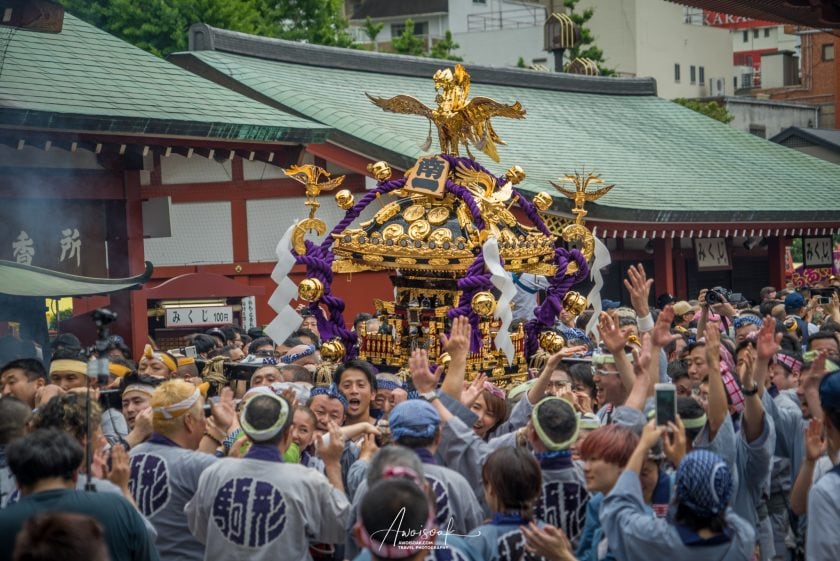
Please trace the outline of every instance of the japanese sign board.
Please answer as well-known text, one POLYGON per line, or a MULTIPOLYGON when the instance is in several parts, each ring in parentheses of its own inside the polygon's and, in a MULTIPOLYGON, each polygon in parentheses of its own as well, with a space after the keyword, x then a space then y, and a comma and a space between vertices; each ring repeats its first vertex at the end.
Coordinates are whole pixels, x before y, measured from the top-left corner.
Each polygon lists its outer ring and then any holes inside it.
POLYGON ((437 155, 430 155, 419 158, 414 166, 406 171, 406 180, 405 190, 439 198, 443 197, 445 193, 445 187, 449 172, 449 162, 437 155))
POLYGON ((803 238, 802 253, 804 267, 833 267, 833 243, 831 235, 824 237, 807 237, 803 238))
POLYGON ((228 324, 233 322, 233 310, 232 306, 208 306, 204 307, 167 308, 166 312, 165 327, 170 328, 202 326, 228 324))
POLYGON ((242 328, 246 330, 257 327, 256 317, 255 298, 253 295, 248 297, 242 298, 241 305, 241 313, 240 315, 242 328))
POLYGON ((731 269, 731 262, 725 238, 699 238, 694 240, 695 253, 697 264, 698 271, 728 270, 731 269))
POLYGON ((16 200, 13 205, 0 205, 0 258, 22 264, 35 266, 76 275, 106 277, 106 216, 104 203, 89 201, 51 201, 34 199, 30 200, 16 200))

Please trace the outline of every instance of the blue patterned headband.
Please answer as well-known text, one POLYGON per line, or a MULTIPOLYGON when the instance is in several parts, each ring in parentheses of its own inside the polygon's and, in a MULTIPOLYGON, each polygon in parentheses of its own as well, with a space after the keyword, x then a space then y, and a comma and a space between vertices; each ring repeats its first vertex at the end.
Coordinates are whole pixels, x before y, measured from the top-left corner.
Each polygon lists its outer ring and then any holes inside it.
POLYGON ((763 324, 762 319, 757 316, 750 314, 745 314, 745 315, 734 318, 733 325, 736 330, 748 325, 754 325, 760 328, 763 324))
POLYGON ((391 380, 385 379, 381 379, 377 378, 377 390, 391 390, 403 388, 402 384, 400 384, 391 380))
POLYGON ((339 392, 334 384, 327 387, 318 387, 313 389, 310 393, 310 399, 318 395, 324 395, 330 398, 339 400, 342 404, 345 411, 347 410, 348 406, 347 398, 339 392))
POLYGON ((583 330, 576 328, 571 328, 563 326, 564 327, 559 327, 558 331, 561 333, 567 342, 577 340, 584 342, 586 344, 591 346, 591 341, 590 339, 583 330))

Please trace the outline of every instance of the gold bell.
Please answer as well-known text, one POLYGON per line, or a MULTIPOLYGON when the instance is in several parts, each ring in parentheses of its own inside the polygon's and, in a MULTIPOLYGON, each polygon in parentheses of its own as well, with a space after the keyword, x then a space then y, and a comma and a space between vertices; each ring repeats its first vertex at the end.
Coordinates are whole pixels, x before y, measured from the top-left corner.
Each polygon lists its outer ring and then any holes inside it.
POLYGON ((354 195, 350 191, 346 189, 342 189, 336 193, 335 198, 336 203, 340 208, 344 210, 348 210, 354 206, 355 202, 354 195))
POLYGON ((474 295, 471 300, 471 308, 480 316, 490 316, 494 313, 496 306, 496 301, 493 295, 487 291, 481 291, 474 295))
POLYGON ((547 210, 552 206, 553 202, 551 195, 544 191, 542 191, 533 196, 533 203, 539 211, 543 212, 547 210))
POLYGON ((545 331, 540 334, 539 339, 540 347, 550 354, 553 354, 559 351, 565 347, 565 339, 559 334, 553 331, 545 331))
POLYGON ((337 338, 335 338, 323 343, 320 349, 321 358, 326 361, 333 362, 340 362, 344 357, 346 349, 342 341, 337 338))
POLYGON ((571 314, 577 316, 583 313, 588 306, 588 300, 579 293, 575 291, 570 291, 564 296, 562 304, 564 308, 571 314))
POLYGON ((390 167, 388 163, 384 161, 379 161, 367 165, 367 169, 377 181, 381 182, 390 179, 392 172, 390 167))
POLYGON ((526 175, 523 169, 519 165, 514 165, 504 173, 509 182, 515 185, 518 184, 525 179, 526 175))
POLYGON ((298 287, 298 294, 301 299, 310 302, 316 302, 323 296, 324 290, 323 284, 316 278, 309 278, 302 280, 298 287))

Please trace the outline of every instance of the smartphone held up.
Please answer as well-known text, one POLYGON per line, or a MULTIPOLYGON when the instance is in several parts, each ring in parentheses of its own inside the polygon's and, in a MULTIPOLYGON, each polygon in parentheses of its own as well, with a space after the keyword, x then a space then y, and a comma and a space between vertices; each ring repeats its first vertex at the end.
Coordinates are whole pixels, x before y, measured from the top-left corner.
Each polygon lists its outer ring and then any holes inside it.
POLYGON ((674 384, 668 383, 657 383, 655 386, 655 404, 656 426, 668 426, 669 423, 676 423, 677 409, 676 388, 674 384))

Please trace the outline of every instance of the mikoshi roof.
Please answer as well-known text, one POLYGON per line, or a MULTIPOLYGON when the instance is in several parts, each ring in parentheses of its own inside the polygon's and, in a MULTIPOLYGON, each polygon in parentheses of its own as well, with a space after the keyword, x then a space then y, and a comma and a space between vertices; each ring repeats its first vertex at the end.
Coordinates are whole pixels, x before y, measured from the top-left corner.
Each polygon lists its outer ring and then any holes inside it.
MULTIPOLYGON (((658 223, 739 223, 838 220, 840 207, 840 167, 735 129, 656 95, 655 81, 650 78, 610 78, 469 66, 472 82, 471 96, 487 96, 505 104, 519 100, 528 112, 524 121, 500 120, 493 125, 507 145, 498 147, 502 163, 496 164, 481 154, 477 158, 497 176, 512 165, 520 165, 529 176, 520 186, 525 192, 553 191, 549 181, 575 171, 598 171, 606 182, 618 185, 609 195, 587 206, 591 219, 658 223)), ((430 131, 426 118, 385 113, 368 101, 364 93, 384 97, 407 93, 434 107, 433 73, 449 63, 443 61, 302 44, 215 29, 202 24, 191 27, 191 44, 194 51, 171 55, 171 61, 215 80, 235 81, 237 90, 252 96, 272 99, 275 105, 337 129, 330 142, 407 170, 422 153, 420 145, 430 131)), ((556 195, 554 209, 568 211, 571 202, 556 195)))
POLYGON ((118 279, 109 279, 77 276, 32 266, 4 260, 0 260, 0 293, 12 296, 44 297, 53 298, 74 296, 78 297, 108 294, 124 290, 140 288, 151 276, 153 269, 152 264, 147 262, 145 271, 141 274, 133 277, 118 279))
POLYGON ((0 61, 0 127, 6 127, 117 134, 167 135, 207 139, 265 142, 283 141, 299 143, 322 142, 329 131, 329 127, 276 110, 182 69, 88 24, 66 13, 63 31, 57 34, 38 33, 10 28, 0 28, 0 41, 3 51, 0 61))

